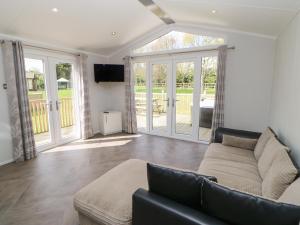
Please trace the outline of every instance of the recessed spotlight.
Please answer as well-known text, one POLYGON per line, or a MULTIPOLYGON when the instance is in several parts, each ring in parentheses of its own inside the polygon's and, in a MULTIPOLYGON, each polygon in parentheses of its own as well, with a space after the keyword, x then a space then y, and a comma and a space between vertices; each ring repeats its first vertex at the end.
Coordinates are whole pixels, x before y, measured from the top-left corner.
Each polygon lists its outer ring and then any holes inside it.
POLYGON ((58 8, 52 8, 52 12, 58 13, 56 12, 58 12, 58 8))
POLYGON ((116 33, 115 31, 111 33, 112 36, 116 36, 117 35, 117 31, 116 33))
POLYGON ((216 10, 212 10, 212 12, 214 15, 217 11, 216 10))

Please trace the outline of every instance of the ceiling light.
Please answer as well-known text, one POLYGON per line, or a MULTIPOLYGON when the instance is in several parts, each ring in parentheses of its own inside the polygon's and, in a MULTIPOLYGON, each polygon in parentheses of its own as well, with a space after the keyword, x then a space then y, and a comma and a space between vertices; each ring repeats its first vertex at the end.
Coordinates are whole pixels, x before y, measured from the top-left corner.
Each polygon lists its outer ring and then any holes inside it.
POLYGON ((56 13, 58 12, 58 8, 52 8, 52 11, 56 13))
POLYGON ((216 10, 212 10, 212 12, 214 15, 217 11, 216 10))
POLYGON ((111 33, 112 36, 116 36, 117 35, 117 31, 116 33, 115 31, 111 33))

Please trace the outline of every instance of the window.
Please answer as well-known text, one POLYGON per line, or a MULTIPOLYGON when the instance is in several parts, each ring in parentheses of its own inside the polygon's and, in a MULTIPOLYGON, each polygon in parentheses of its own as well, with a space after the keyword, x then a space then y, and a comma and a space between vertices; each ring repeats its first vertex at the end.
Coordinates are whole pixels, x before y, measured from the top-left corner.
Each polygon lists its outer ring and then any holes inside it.
POLYGON ((133 52, 136 54, 148 53, 155 52, 172 50, 181 49, 193 48, 214 45, 220 45, 225 43, 224 39, 222 38, 206 36, 198 35, 187 33, 175 31, 172 31, 165 35, 164 35, 157 39, 147 44, 140 48, 134 50, 133 52))

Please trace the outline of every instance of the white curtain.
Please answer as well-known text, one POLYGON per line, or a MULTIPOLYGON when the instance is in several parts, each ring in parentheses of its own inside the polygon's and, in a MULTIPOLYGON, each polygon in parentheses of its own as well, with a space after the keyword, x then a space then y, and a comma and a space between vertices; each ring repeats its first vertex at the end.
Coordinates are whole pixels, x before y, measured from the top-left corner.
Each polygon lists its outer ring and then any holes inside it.
POLYGON ((126 105, 125 122, 125 131, 132 134, 137 132, 137 122, 136 115, 135 102, 134 83, 134 78, 131 71, 131 57, 128 56, 124 58, 125 74, 125 101, 126 105))
POLYGON ((31 118, 29 101, 27 87, 26 75, 23 50, 22 43, 17 41, 2 41, 4 69, 7 85, 7 92, 9 105, 10 123, 13 147, 13 157, 15 161, 19 161, 28 160, 33 158, 37 156, 33 130, 32 125, 32 118, 31 118))
POLYGON ((227 49, 228 49, 227 45, 223 45, 218 48, 218 58, 217 75, 216 92, 215 101, 215 105, 213 114, 212 125, 212 133, 211 140, 213 141, 215 138, 215 132, 218 127, 224 127, 224 111, 225 91, 225 81, 226 69, 227 49))
POLYGON ((84 54, 80 54, 77 58, 78 70, 77 76, 79 83, 79 105, 80 115, 81 131, 81 135, 83 139, 87 139, 93 136, 93 130, 92 128, 91 113, 89 95, 88 83, 87 60, 88 56, 84 54))

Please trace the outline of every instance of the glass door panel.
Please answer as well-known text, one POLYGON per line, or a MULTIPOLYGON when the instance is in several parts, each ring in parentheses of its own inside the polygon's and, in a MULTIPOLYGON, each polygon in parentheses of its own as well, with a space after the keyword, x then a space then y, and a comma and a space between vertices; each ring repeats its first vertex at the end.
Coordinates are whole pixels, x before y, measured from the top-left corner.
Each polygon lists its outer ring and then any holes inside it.
POLYGON ((168 111, 169 103, 168 86, 168 82, 169 64, 165 64, 161 63, 163 64, 152 64, 151 73, 151 101, 152 107, 151 105, 152 111, 151 110, 152 120, 152 131, 159 133, 166 133, 169 131, 168 128, 168 111))
POLYGON ((147 127, 147 108, 148 110, 147 103, 147 85, 146 78, 147 76, 146 63, 140 62, 136 62, 138 63, 133 63, 133 71, 135 82, 135 88, 134 86, 135 94, 136 113, 137 119, 137 125, 138 131, 145 132, 148 130, 147 127))
POLYGON ((217 73, 217 56, 211 57, 202 57, 202 64, 201 83, 200 104, 199 129, 198 136, 199 140, 209 142, 211 137, 211 133, 212 121, 213 114, 215 102, 216 85, 217 73))
POLYGON ((55 64, 56 78, 56 84, 57 89, 56 89, 58 101, 56 101, 56 108, 59 114, 59 123, 61 138, 62 139, 74 136, 76 136, 78 132, 77 124, 78 120, 75 119, 75 103, 74 99, 73 80, 73 65, 68 62, 61 62, 55 64))
POLYGON ((193 105, 194 82, 195 68, 195 64, 192 60, 192 62, 176 62, 175 67, 176 76, 175 81, 175 95, 173 98, 173 106, 175 106, 175 110, 174 114, 175 118, 175 133, 178 134, 188 135, 192 135, 193 129, 192 123, 193 105))
POLYGON ((52 111, 52 105, 48 98, 49 94, 47 87, 48 82, 46 78, 45 65, 45 61, 42 59, 25 57, 25 65, 27 86, 28 92, 30 112, 31 113, 34 136, 37 147, 42 145, 51 144, 52 140, 50 129, 50 116, 49 111, 52 111))

